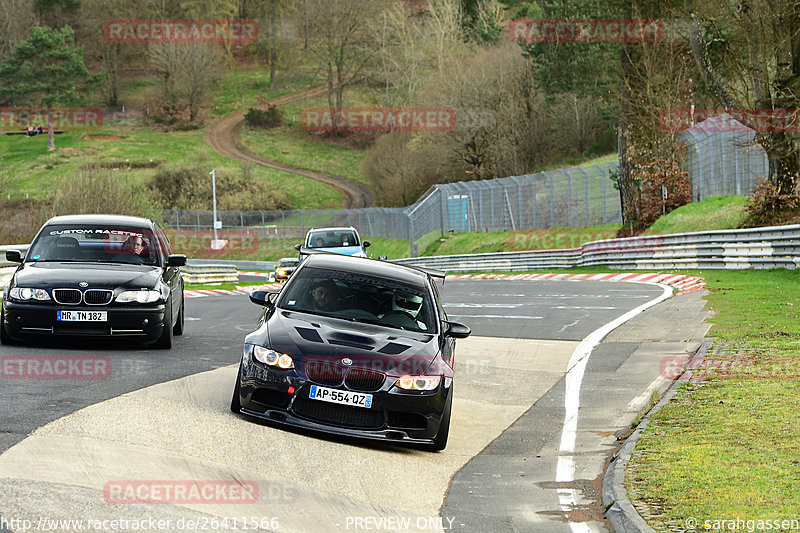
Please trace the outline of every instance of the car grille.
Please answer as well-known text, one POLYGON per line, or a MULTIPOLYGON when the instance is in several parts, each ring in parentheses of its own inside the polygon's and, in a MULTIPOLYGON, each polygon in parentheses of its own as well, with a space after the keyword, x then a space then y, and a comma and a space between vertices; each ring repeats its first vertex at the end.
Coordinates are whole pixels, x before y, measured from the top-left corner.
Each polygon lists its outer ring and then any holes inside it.
POLYGON ((53 298, 56 303, 63 304, 79 304, 82 299, 82 295, 80 290, 76 289, 71 289, 57 288, 52 291, 53 298))
POLYGON ((337 386, 341 384, 344 376, 344 368, 337 365, 325 362, 314 361, 310 361, 305 364, 305 369, 308 379, 321 385, 330 386, 337 386))
POLYGON ((357 368, 352 368, 348 370, 345 380, 345 385, 350 389, 360 391, 376 391, 380 389, 386 379, 383 373, 357 368))
POLYGON ((113 294, 112 290, 91 289, 84 292, 84 300, 86 304, 91 305, 102 305, 107 304, 111 301, 113 294))
POLYGON ((376 429, 384 426, 384 416, 381 410, 344 406, 310 399, 299 395, 295 400, 292 409, 295 415, 314 421, 345 427, 358 428, 369 428, 376 429))
POLYGON ((107 326, 80 325, 80 326, 71 325, 67 326, 56 326, 53 331, 55 334, 68 335, 110 335, 110 328, 107 326))

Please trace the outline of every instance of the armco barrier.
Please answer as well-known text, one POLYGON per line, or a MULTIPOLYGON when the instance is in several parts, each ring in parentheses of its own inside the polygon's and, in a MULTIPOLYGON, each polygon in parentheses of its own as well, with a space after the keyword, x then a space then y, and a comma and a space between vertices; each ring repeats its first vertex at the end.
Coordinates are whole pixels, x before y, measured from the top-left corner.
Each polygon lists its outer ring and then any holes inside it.
POLYGON ((397 263, 456 272, 483 271, 520 271, 587 266, 609 266, 628 270, 647 269, 741 269, 794 268, 800 266, 800 225, 793 225, 737 230, 725 230, 602 240, 587 243, 576 249, 491 253, 411 258, 396 260, 397 263))
MULTIPOLYGON (((406 258, 394 262, 455 272, 486 271, 521 271, 568 268, 583 266, 608 266, 628 270, 649 269, 741 269, 794 268, 800 267, 800 225, 790 225, 736 230, 723 230, 602 240, 586 243, 579 248, 560 250, 543 250, 406 258)), ((192 260, 187 267, 206 268, 226 265, 230 276, 234 267, 255 270, 272 270, 274 263, 261 261, 192 260)), ((27 250, 28 245, 0 246, 3 261, 6 249, 27 250)))
POLYGON ((236 266, 228 264, 222 264, 218 263, 212 264, 203 264, 201 265, 190 262, 181 269, 181 274, 184 282, 194 284, 224 282, 234 282, 238 281, 238 274, 236 266))

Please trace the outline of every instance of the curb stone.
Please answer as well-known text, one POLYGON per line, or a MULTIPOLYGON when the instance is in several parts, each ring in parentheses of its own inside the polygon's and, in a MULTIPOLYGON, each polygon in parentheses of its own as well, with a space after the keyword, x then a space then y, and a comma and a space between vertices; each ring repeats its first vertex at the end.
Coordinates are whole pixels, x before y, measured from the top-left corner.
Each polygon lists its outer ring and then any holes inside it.
MULTIPOLYGON (((640 515, 629 499, 624 484, 626 467, 640 437, 649 424, 650 417, 656 413, 674 397, 677 392, 677 387, 685 381, 686 375, 692 371, 687 369, 682 376, 675 380, 666 393, 661 399, 645 416, 612 459, 607 468, 603 478, 601 491, 602 501, 609 524, 615 533, 636 533, 640 532, 655 533, 655 531, 640 515)), ((693 361, 698 358, 703 358, 713 344, 713 339, 705 339, 688 365, 689 369, 694 368, 693 361)))

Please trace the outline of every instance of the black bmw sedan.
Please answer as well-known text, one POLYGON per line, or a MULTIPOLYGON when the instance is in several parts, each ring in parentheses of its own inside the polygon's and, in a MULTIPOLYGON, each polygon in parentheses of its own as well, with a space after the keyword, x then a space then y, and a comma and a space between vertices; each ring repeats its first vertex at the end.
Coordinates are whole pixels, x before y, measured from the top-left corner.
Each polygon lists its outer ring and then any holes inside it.
POLYGON ((175 254, 163 230, 151 220, 135 217, 108 215, 74 215, 55 217, 47 221, 37 234, 23 260, 20 251, 10 250, 6 252, 6 260, 21 263, 4 289, 0 322, 0 342, 10 344, 18 340, 57 335, 68 336, 121 337, 153 343, 158 347, 169 349, 173 343, 173 335, 182 335, 184 323, 183 282, 178 268, 186 263, 185 255, 175 254))
POLYGON ((447 320, 431 273, 391 263, 322 252, 312 253, 303 261, 280 292, 255 291, 250 298, 254 303, 264 306, 257 331, 247 335, 231 404, 231 411, 275 422, 336 434, 422 445, 433 450, 444 450, 448 438, 453 392, 455 339, 468 337, 470 328, 447 320))

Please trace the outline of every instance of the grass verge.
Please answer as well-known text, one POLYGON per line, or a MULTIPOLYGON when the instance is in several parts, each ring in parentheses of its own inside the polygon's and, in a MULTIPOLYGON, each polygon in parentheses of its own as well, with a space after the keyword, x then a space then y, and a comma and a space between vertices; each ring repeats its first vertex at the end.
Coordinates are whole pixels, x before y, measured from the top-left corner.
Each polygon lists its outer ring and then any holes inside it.
POLYGON ((661 217, 649 228, 643 233, 647 235, 653 235, 738 228, 744 223, 748 215, 746 208, 748 197, 744 196, 720 196, 684 205, 661 217))
POLYGON ((797 289, 800 271, 773 270, 769 271, 707 271, 703 273, 709 290, 708 305, 714 312, 712 335, 716 337, 715 347, 702 372, 707 379, 683 385, 675 398, 652 418, 629 463, 625 484, 634 503, 643 502, 644 516, 657 530, 685 530, 693 520, 702 527, 707 519, 712 529, 719 529, 721 520, 771 520, 795 517, 800 501, 797 483, 800 472, 800 430, 796 422, 800 391, 797 380, 800 375, 800 300, 797 289))

